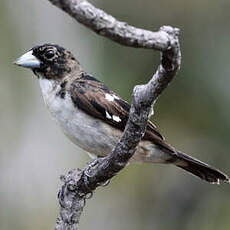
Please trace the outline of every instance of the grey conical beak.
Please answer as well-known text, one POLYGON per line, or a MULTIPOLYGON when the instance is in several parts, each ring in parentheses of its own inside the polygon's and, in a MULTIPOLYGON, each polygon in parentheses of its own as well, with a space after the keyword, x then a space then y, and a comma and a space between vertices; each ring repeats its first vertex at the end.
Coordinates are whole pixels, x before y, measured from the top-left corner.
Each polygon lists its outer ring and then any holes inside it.
POLYGON ((14 64, 27 68, 31 68, 31 69, 35 68, 39 68, 41 63, 32 53, 34 52, 31 50, 29 51, 17 59, 14 63, 14 64))

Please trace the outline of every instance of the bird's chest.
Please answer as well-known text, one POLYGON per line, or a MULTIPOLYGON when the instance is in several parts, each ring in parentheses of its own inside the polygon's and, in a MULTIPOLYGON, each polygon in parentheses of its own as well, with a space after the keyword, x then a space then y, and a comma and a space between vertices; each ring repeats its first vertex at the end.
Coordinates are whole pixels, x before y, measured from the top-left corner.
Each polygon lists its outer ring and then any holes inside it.
POLYGON ((107 155, 112 149, 118 140, 119 136, 114 136, 111 132, 111 127, 100 120, 96 119, 80 110, 76 107, 74 105, 69 94, 67 92, 63 98, 59 94, 60 90, 61 90, 60 86, 56 86, 48 80, 43 79, 40 80, 40 84, 44 100, 47 107, 51 113, 56 122, 60 125, 63 131, 69 138, 73 142, 85 150, 91 153, 98 155, 107 155))

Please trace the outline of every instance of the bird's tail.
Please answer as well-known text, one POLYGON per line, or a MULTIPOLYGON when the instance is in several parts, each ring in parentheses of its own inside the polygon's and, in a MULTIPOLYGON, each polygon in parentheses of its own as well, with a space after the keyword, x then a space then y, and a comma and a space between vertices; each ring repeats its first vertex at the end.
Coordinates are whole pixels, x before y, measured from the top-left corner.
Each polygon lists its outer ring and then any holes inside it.
POLYGON ((219 184, 219 180, 230 183, 229 177, 220 171, 212 167, 207 164, 200 161, 196 159, 181 152, 177 152, 178 156, 178 159, 174 164, 179 167, 197 176, 202 179, 214 184, 219 184))

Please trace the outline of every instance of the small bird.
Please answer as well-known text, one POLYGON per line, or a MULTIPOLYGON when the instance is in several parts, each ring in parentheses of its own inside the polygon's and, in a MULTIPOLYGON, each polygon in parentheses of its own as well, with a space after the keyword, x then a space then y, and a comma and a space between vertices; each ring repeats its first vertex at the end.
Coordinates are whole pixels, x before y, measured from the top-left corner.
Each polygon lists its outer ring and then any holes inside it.
MULTIPOLYGON (((89 153, 90 156, 99 157, 104 157, 111 153, 113 149, 118 142, 125 127, 129 115, 130 105, 98 80, 86 72, 81 68, 80 64, 69 51, 58 45, 54 44, 46 44, 34 47, 15 61, 17 65, 31 69, 38 78, 45 103, 54 118, 68 138, 74 143, 89 153)), ((148 122, 145 135, 139 144, 135 153, 130 161, 156 163, 173 164, 211 183, 217 184, 221 181, 229 182, 229 177, 220 171, 196 159, 177 150, 166 142, 164 137, 160 134, 155 125, 150 120, 148 122)))

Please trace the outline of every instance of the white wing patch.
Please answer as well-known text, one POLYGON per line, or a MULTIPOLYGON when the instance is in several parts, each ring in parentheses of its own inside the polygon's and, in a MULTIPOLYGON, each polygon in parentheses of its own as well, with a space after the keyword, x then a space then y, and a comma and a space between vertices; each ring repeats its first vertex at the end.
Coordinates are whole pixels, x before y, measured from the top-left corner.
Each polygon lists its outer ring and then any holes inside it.
MULTIPOLYGON (((115 115, 110 115, 106 110, 106 118, 114 120, 116 122, 120 122, 121 121, 120 117, 115 115)), ((106 93, 105 95, 105 99, 111 102, 115 100, 115 99, 119 100, 119 97, 115 95, 113 95, 106 93)))
POLYGON ((105 96, 106 100, 110 101, 110 102, 114 101, 114 99, 113 95, 106 93, 105 96))
POLYGON ((115 95, 113 95, 106 93, 105 95, 105 99, 111 102, 115 100, 115 99, 119 100, 119 97, 115 95))
POLYGON ((107 119, 111 119, 117 122, 120 122, 121 121, 120 117, 115 115, 110 115, 106 110, 106 117, 107 119))
POLYGON ((121 121, 120 117, 119 117, 115 115, 112 116, 112 117, 114 121, 119 122, 121 121))
POLYGON ((108 112, 106 110, 106 118, 111 119, 112 119, 112 118, 108 112))

